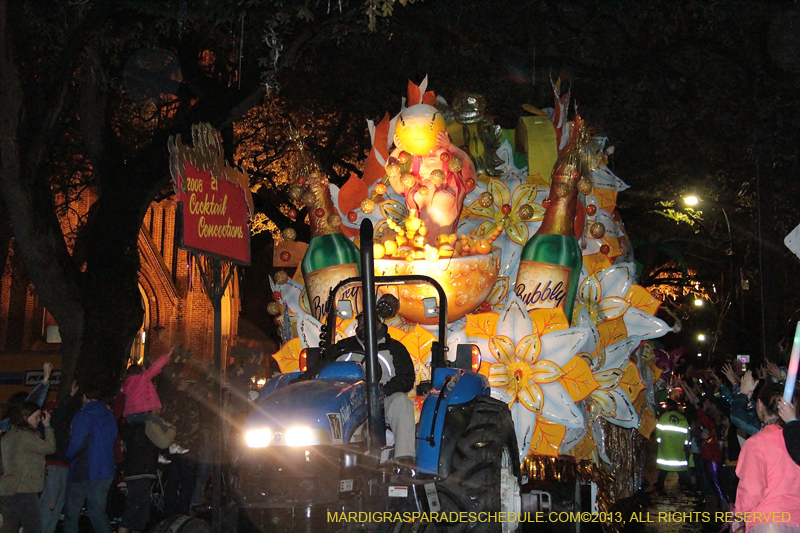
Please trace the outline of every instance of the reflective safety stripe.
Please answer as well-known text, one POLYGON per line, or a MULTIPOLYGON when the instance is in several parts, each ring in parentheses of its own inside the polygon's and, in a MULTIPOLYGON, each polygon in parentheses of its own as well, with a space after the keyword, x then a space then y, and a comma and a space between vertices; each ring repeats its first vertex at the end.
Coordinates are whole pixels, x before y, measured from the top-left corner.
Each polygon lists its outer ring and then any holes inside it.
POLYGON ((683 461, 677 460, 670 460, 660 459, 661 458, 657 459, 657 464, 661 464, 667 466, 686 466, 688 465, 688 461, 684 460, 683 461))
POLYGON ((657 424, 656 427, 664 431, 671 431, 683 433, 688 434, 688 428, 685 428, 678 426, 667 425, 657 424))

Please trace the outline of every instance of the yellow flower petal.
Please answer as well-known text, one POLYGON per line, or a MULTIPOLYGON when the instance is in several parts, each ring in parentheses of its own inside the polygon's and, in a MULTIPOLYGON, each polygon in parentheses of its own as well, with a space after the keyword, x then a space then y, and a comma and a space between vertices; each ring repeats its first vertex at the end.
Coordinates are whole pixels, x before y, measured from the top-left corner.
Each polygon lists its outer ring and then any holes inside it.
POLYGON ((515 359, 515 349, 514 345, 508 337, 504 336, 496 336, 490 339, 489 346, 491 352, 499 363, 502 363, 507 365, 513 363, 515 359))
POLYGON ((544 402, 544 396, 539 386, 534 383, 522 389, 518 394, 519 401, 528 409, 535 412, 540 412, 544 402))
POLYGON ((599 372, 598 372, 593 375, 599 385, 599 389, 604 391, 611 390, 617 387, 623 375, 622 369, 611 369, 599 372))
POLYGON ((541 351, 541 341, 539 336, 535 333, 522 338, 517 347, 516 352, 517 358, 522 362, 529 364, 529 365, 534 363, 538 357, 541 351))
POLYGON ((508 385, 511 379, 509 375, 508 368, 505 364, 495 363, 490 366, 488 378, 489 384, 493 387, 502 387, 508 385))
POLYGON ((563 374, 563 372, 559 366, 551 361, 543 360, 535 363, 532 368, 531 380, 537 383, 544 384, 553 382, 560 378, 563 374))

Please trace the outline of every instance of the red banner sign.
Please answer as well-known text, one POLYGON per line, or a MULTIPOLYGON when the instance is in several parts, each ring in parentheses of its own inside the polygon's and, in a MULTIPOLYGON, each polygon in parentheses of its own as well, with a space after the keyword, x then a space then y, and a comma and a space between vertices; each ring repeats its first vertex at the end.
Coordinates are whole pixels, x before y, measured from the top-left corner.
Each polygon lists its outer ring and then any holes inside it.
POLYGON ((196 253, 213 256, 240 264, 250 265, 250 237, 248 221, 253 211, 253 204, 247 174, 228 165, 224 158, 219 133, 207 124, 199 124, 192 127, 193 147, 184 146, 179 136, 169 139, 171 173, 182 211, 182 232, 181 247, 196 253))

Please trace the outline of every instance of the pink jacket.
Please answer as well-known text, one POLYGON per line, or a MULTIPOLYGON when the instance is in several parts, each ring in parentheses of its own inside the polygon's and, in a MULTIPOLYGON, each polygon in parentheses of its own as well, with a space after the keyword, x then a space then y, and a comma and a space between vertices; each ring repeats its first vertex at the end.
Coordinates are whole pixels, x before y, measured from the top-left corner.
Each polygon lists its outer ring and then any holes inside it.
POLYGON ((735 504, 735 513, 762 513, 760 520, 753 514, 747 516, 746 525, 747 530, 759 522, 775 521, 790 524, 800 524, 800 467, 790 457, 785 447, 782 428, 777 424, 767 426, 746 441, 741 449, 736 470, 739 480, 735 504))
POLYGON ((169 354, 165 354, 157 360, 145 370, 139 374, 128 377, 123 383, 122 387, 122 391, 125 395, 125 405, 123 416, 150 411, 162 407, 161 403, 152 380, 160 373, 162 369, 170 360, 169 354))

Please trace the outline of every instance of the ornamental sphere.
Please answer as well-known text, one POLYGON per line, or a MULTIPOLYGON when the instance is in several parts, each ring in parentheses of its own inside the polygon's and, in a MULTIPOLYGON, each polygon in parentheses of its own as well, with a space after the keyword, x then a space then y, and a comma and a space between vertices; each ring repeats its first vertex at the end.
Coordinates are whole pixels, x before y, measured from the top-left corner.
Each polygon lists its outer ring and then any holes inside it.
POLYGON ((307 180, 306 176, 299 176, 297 180, 298 185, 302 186, 306 184, 307 180))
POLYGON ((375 193, 382 195, 385 194, 387 189, 386 184, 382 183, 378 183, 375 187, 375 193))
POLYGON ((504 215, 508 215, 510 214, 512 209, 510 205, 508 204, 503 204, 501 207, 501 211, 504 215))
POLYGON ((492 194, 488 192, 484 192, 479 196, 478 201, 479 205, 486 208, 491 207, 494 203, 494 198, 492 194))
POLYGON ((587 195, 591 193, 593 189, 592 181, 584 177, 578 180, 577 185, 578 191, 582 194, 587 195))
POLYGON ((315 204, 316 200, 316 196, 311 192, 307 192, 303 194, 302 199, 303 203, 307 206, 312 206, 315 204))
POLYGON ((398 154, 397 159, 401 165, 408 163, 409 159, 409 155, 406 151, 402 151, 398 154))
POLYGON ((281 312, 281 307, 279 303, 272 301, 274 302, 270 302, 267 306, 267 312, 271 315, 276 316, 280 314, 281 312))
POLYGON ((453 172, 458 172, 462 170, 463 164, 462 160, 456 157, 453 157, 448 163, 448 168, 453 172))
POLYGON ((286 229, 282 230, 281 235, 283 239, 290 242, 295 241, 297 237, 297 233, 295 229, 291 228, 284 228, 286 229))
POLYGON ((385 170, 387 175, 391 178, 398 177, 401 173, 401 169, 399 164, 394 162, 387 165, 385 170))
POLYGON ((550 198, 546 198, 542 200, 542 204, 545 209, 550 208, 548 207, 552 204, 552 200, 550 198))
POLYGON ((451 154, 448 152, 442 152, 440 155, 440 160, 443 162, 449 162, 451 159, 451 154))
POLYGON ((274 280, 277 285, 282 285, 288 282, 288 274, 284 271, 277 271, 274 276, 274 280))
POLYGON ((340 215, 336 214, 332 214, 328 216, 327 221, 328 225, 337 228, 342 224, 342 219, 340 215))
POLYGON ((416 179, 412 173, 403 173, 400 179, 401 183, 405 188, 409 188, 413 187, 416 183, 416 179))
POLYGON ((366 198, 361 201, 360 207, 362 212, 366 214, 372 213, 375 209, 375 203, 371 198, 366 198))
POLYGON ((556 195, 560 198, 565 198, 569 196, 572 190, 571 186, 566 183, 558 183, 556 189, 556 195))
POLYGON ((325 210, 322 208, 318 208, 314 211, 314 215, 318 218, 321 218, 325 216, 325 210))
POLYGON ((279 301, 281 297, 281 293, 278 291, 274 291, 272 295, 274 301, 279 302, 279 301))
POLYGON ((605 244, 603 244, 600 248, 599 252, 605 255, 608 255, 610 251, 610 249, 609 245, 605 244))
POLYGON ((355 223, 357 220, 358 216, 356 212, 355 211, 351 211, 347 214, 347 218, 350 223, 355 223))
POLYGON ((296 209, 292 208, 290 208, 287 213, 288 217, 292 220, 296 220, 297 216, 298 216, 298 212, 296 209))
POLYGON ((282 253, 281 251, 280 257, 281 261, 286 262, 290 261, 291 257, 291 253, 288 251, 283 251, 282 253))
POLYGON ((429 191, 429 190, 427 186, 421 186, 418 191, 420 195, 424 196, 428 195, 429 191))
POLYGON ((592 204, 590 204, 586 206, 586 212, 589 216, 593 216, 597 213, 597 209, 596 205, 592 204))
POLYGON ((520 208, 518 212, 520 219, 525 220, 529 220, 534 217, 535 212, 534 207, 529 204, 523 204, 520 208))
POLYGON ((595 222, 590 225, 589 230, 590 235, 594 238, 601 238, 605 235, 606 231, 605 225, 600 222, 595 222))
POLYGON ((288 195, 293 201, 297 201, 298 200, 302 197, 303 193, 303 191, 302 187, 296 185, 289 188, 288 195))
POLYGON ((446 177, 445 173, 440 169, 436 169, 431 172, 430 176, 430 180, 432 184, 438 187, 444 184, 446 177))
POLYGON ((476 186, 476 182, 475 179, 470 177, 466 179, 464 183, 465 183, 466 193, 470 193, 474 190, 476 186))

